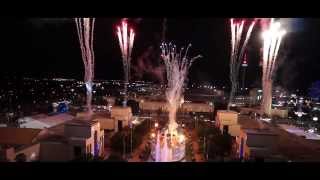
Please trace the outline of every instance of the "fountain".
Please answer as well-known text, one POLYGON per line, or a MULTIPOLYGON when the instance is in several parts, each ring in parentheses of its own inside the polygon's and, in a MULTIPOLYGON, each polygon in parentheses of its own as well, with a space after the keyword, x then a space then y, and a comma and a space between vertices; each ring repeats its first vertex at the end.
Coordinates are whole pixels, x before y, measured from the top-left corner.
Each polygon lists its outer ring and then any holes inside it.
POLYGON ((165 129, 164 132, 158 131, 156 140, 154 143, 155 145, 151 155, 152 155, 152 160, 156 162, 174 162, 181 161, 184 159, 185 155, 185 141, 184 134, 178 130, 178 131, 177 135, 170 135, 169 132, 168 128, 165 129), (173 137, 172 139, 170 138, 173 137))
POLYGON ((191 43, 184 52, 184 48, 181 48, 178 53, 175 45, 163 43, 161 47, 162 52, 161 56, 164 61, 166 67, 167 79, 168 83, 166 91, 166 96, 168 104, 169 118, 169 122, 167 126, 163 129, 157 133, 157 138, 153 146, 153 150, 151 154, 154 161, 159 162, 167 162, 180 161, 184 159, 185 153, 185 137, 183 132, 178 126, 176 122, 176 114, 177 110, 181 104, 181 101, 184 88, 183 88, 187 75, 189 69, 193 61, 202 56, 197 56, 191 59, 187 58, 187 54, 188 50, 191 46, 191 43))

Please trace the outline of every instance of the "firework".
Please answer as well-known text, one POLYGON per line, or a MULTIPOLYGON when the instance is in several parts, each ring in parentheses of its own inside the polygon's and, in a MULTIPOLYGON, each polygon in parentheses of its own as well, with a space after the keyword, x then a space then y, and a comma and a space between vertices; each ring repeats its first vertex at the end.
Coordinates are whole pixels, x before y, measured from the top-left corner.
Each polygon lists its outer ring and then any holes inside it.
POLYGON ((263 32, 262 36, 264 41, 263 44, 263 74, 262 78, 263 94, 262 104, 261 106, 264 113, 269 116, 271 115, 272 93, 272 77, 276 64, 276 60, 282 39, 286 32, 284 32, 286 31, 281 29, 281 25, 279 22, 275 22, 272 18, 269 27, 266 31, 263 32))
POLYGON ((121 51, 122 55, 123 65, 124 70, 125 82, 124 88, 125 96, 124 105, 126 105, 127 97, 127 86, 129 82, 130 78, 130 73, 131 55, 134 41, 134 37, 135 35, 133 29, 130 29, 129 33, 128 30, 128 26, 126 21, 125 18, 122 22, 122 26, 120 28, 118 25, 117 30, 117 34, 121 51))
POLYGON ((85 73, 84 80, 87 94, 86 103, 88 110, 88 112, 91 116, 92 112, 92 108, 91 106, 92 98, 92 90, 94 75, 94 59, 95 59, 93 50, 94 28, 95 19, 93 18, 75 18, 80 45, 81 50, 82 54, 82 57, 85 69, 85 73))
POLYGON ((254 20, 249 27, 244 40, 242 44, 241 45, 242 37, 243 33, 244 21, 240 21, 242 23, 236 22, 235 23, 233 19, 230 20, 231 26, 231 46, 230 67, 230 72, 231 90, 229 99, 228 110, 230 107, 232 102, 238 86, 238 79, 239 71, 244 52, 251 34, 253 28, 255 24, 254 20))
POLYGON ((176 119, 176 115, 177 109, 181 101, 181 97, 183 93, 183 86, 186 79, 188 71, 194 61, 202 56, 199 55, 192 58, 187 57, 188 50, 191 46, 190 43, 187 49, 181 48, 178 53, 176 46, 171 44, 162 43, 161 47, 160 47, 162 51, 161 56, 164 61, 166 69, 167 77, 168 82, 166 92, 166 96, 169 106, 169 124, 168 128, 171 135, 175 133, 177 126, 176 119))

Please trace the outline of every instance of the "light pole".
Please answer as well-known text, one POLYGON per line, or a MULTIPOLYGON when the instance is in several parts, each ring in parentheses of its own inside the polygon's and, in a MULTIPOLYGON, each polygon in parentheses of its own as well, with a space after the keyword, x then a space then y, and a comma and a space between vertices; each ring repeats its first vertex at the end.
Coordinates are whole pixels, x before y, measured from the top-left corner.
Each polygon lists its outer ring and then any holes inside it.
POLYGON ((155 125, 155 129, 157 129, 159 125, 156 121, 155 125))
POLYGON ((133 150, 133 125, 131 122, 131 128, 130 126, 131 134, 130 132, 131 136, 130 140, 131 142, 131 155, 129 156, 132 156, 133 150))
MULTIPOLYGON (((210 148, 210 142, 209 142, 207 146, 209 147, 207 147, 206 156, 207 161, 209 158, 208 159, 208 155, 209 157, 208 152, 210 148)), ((210 137, 209 140, 210 141, 210 137)))
POLYGON ((206 153, 206 136, 204 136, 204 144, 203 144, 204 156, 206 153))
POLYGON ((123 136, 123 158, 126 159, 126 154, 125 156, 126 152, 126 149, 125 136, 123 136))

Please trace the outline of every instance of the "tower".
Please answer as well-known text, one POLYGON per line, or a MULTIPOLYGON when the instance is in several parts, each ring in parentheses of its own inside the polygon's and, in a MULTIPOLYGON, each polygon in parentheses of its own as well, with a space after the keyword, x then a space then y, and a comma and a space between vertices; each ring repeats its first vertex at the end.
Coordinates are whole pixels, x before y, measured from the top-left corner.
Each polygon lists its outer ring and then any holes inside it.
POLYGON ((241 80, 242 84, 241 86, 241 90, 245 90, 245 79, 246 69, 248 65, 247 57, 247 53, 246 55, 245 53, 244 58, 241 65, 242 67, 242 71, 241 80))

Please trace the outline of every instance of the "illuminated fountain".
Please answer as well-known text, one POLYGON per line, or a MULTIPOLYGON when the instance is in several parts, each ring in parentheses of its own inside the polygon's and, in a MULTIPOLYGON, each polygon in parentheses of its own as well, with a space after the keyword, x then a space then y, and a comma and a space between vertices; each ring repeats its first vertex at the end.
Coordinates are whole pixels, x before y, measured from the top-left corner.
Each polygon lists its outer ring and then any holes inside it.
POLYGON ((183 86, 186 79, 188 71, 192 64, 194 60, 202 56, 197 56, 193 58, 187 58, 188 49, 191 47, 191 43, 184 52, 184 48, 181 48, 179 52, 177 50, 175 45, 162 43, 161 48, 162 52, 161 56, 164 61, 166 67, 167 77, 168 82, 166 92, 166 97, 168 102, 169 120, 167 127, 157 132, 157 138, 154 144, 152 153, 152 157, 154 161, 159 162, 166 162, 179 161, 183 159, 185 155, 185 137, 183 131, 178 126, 176 122, 176 114, 177 110, 181 104, 181 102, 183 91, 183 86))
POLYGON ((177 130, 178 133, 176 135, 172 135, 172 137, 169 133, 168 128, 165 129, 157 133, 157 137, 154 143, 155 144, 154 149, 152 153, 152 157, 155 162, 171 162, 180 161, 184 159, 185 155, 185 137, 183 133, 184 132, 178 132, 181 130, 177 130))

